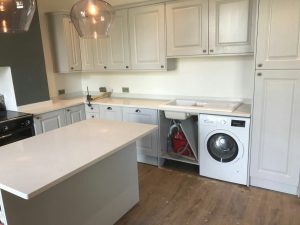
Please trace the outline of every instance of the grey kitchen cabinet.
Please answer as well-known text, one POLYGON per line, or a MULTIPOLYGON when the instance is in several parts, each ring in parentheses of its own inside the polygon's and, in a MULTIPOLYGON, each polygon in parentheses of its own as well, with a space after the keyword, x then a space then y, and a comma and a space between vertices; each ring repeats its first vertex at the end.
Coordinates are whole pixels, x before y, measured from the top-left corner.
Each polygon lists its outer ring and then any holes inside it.
POLYGON ((300 133, 300 73, 296 70, 262 70, 256 72, 253 119, 251 155, 251 162, 250 181, 251 185, 288 193, 296 195, 299 182, 300 164, 300 141, 299 137, 300 133))
POLYGON ((165 9, 164 4, 157 4, 155 5, 145 6, 133 8, 129 9, 129 29, 131 52, 131 64, 133 70, 166 70, 167 67, 165 39, 165 9))
POLYGON ((234 1, 230 0, 190 0, 186 1, 171 1, 166 3, 167 33, 167 57, 186 56, 200 55, 243 54, 254 53, 256 14, 257 0, 238 0, 234 1))
POLYGON ((69 125, 74 123, 79 122, 86 119, 85 107, 83 104, 81 105, 70 107, 65 109, 66 117, 66 124, 69 125))
POLYGON ((255 36, 256 20, 256 16, 257 0, 209 0, 209 50, 210 54, 238 54, 253 53, 254 51, 255 36))
POLYGON ((87 72, 98 72, 105 71, 107 68, 107 58, 106 47, 106 43, 105 39, 101 38, 97 39, 85 39, 81 38, 80 41, 81 52, 82 64, 82 71, 87 72))
POLYGON ((66 110, 62 109, 60 110, 49 112, 34 116, 34 121, 35 131, 36 135, 44 133, 66 126, 66 120, 65 111, 66 110))
POLYGON ((123 120, 122 107, 107 105, 101 105, 100 108, 100 119, 109 120, 117 121, 121 121, 123 120))
POLYGON ((258 29, 257 46, 256 65, 257 69, 300 69, 300 44, 299 40, 300 30, 300 0, 288 0, 284 1, 280 0, 260 0, 259 10, 258 29))
MULTIPOLYGON (((158 130, 137 141, 137 161, 142 162, 154 165, 158 165, 158 154, 159 138, 159 134, 158 130)), ((148 124, 158 125, 158 111, 156 110, 151 109, 133 108, 124 107, 123 110, 123 120, 129 122, 141 123, 148 124)))
POLYGON ((50 38, 52 42, 53 55, 54 67, 54 72, 61 73, 68 73, 82 70, 81 59, 80 41, 79 36, 76 30, 69 17, 69 12, 56 12, 54 13, 48 13, 49 30, 50 38))
POLYGON ((87 104, 85 104, 86 119, 100 119, 100 106, 96 104, 91 104, 90 106, 87 104))
POLYGON ((208 0, 190 0, 186 1, 172 1, 166 3, 167 45, 167 57, 177 56, 208 55, 208 0))
POLYGON ((130 54, 129 40, 128 19, 128 9, 120 10, 115 11, 115 15, 110 35, 106 40, 107 62, 107 70, 127 70, 131 69, 130 54))

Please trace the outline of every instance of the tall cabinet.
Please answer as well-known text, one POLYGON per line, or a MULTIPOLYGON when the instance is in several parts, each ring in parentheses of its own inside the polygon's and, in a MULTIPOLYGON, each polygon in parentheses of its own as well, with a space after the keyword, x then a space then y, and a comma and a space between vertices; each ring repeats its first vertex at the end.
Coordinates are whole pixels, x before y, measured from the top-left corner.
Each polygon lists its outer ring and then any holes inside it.
POLYGON ((277 0, 260 0, 257 45, 256 66, 254 103, 251 158, 251 164, 250 181, 252 185, 293 194, 297 194, 297 190, 299 186, 300 162, 300 96, 300 64, 299 57, 300 45, 299 41, 300 29, 300 0, 289 0, 285 1, 277 0))

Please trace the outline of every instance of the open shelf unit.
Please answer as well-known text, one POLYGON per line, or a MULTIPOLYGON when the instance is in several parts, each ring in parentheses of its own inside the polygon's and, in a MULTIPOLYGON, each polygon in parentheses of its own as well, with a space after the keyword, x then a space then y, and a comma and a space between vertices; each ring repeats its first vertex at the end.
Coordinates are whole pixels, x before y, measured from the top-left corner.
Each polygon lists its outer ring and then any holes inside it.
POLYGON ((160 140, 161 144, 159 154, 159 165, 163 166, 165 158, 166 159, 195 165, 199 165, 198 148, 198 115, 193 115, 185 120, 169 119, 165 117, 164 111, 160 111, 159 116, 160 114, 160 140), (181 134, 180 137, 185 137, 187 145, 181 145, 184 146, 178 153, 178 148, 176 149, 174 142, 174 138, 173 131, 177 132, 178 130, 181 134))

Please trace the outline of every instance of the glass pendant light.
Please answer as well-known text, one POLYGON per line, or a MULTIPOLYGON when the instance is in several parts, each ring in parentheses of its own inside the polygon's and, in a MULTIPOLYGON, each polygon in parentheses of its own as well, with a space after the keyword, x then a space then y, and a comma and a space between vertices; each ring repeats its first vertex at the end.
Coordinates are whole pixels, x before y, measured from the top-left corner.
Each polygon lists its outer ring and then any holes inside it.
POLYGON ((100 0, 80 0, 72 7, 70 16, 73 23, 77 31, 81 37, 86 38, 90 38, 107 37, 109 34, 113 18, 113 10, 112 6, 108 3, 104 1, 100 0))
POLYGON ((16 33, 28 31, 36 8, 36 5, 35 0, 0 0, 0 33, 16 33))

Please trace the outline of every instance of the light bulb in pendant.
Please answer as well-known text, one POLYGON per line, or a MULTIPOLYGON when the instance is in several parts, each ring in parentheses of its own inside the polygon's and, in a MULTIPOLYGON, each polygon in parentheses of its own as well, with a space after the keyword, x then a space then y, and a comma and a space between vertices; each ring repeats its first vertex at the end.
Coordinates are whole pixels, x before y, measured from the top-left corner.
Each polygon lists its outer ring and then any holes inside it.
POLYGON ((4 2, 2 0, 0 3, 0 12, 5 12, 6 9, 5 8, 4 2))

